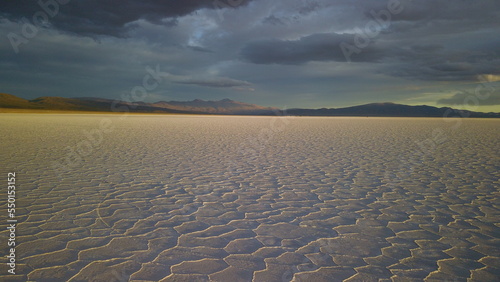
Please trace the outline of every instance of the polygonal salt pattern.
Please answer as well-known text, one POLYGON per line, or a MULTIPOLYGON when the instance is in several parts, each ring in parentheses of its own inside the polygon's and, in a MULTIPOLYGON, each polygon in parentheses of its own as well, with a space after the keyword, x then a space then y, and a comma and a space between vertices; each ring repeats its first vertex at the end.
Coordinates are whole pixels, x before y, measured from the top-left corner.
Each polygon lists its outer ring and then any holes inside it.
MULTIPOLYGON (((499 207, 500 167, 500 120, 463 119, 457 128, 442 119, 421 118, 343 118, 255 117, 120 115, 2 114, 0 118, 5 134, 0 137, 3 148, 0 156, 6 165, 1 172, 16 171, 18 215, 17 237, 18 275, 9 277, 10 281, 173 281, 495 281, 500 278, 500 211, 499 207), (85 132, 94 132, 103 120, 109 121, 113 131, 94 136, 98 141, 79 156, 71 155, 83 140, 89 140, 85 132), (73 158, 70 165, 54 169, 53 164, 73 158), (441 133, 439 141, 433 137, 437 131, 441 133)), ((0 234, 4 239, 8 234, 3 227, 0 234)), ((5 206, 5 196, 0 205, 5 206)))

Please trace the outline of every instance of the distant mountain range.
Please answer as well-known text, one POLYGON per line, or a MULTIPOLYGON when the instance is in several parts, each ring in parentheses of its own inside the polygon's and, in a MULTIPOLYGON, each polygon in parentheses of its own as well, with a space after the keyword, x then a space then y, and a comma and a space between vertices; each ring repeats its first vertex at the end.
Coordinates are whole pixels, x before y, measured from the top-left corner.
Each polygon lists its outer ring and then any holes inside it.
POLYGON ((27 100, 13 95, 0 93, 0 108, 30 109, 39 110, 79 111, 123 112, 127 111, 143 113, 173 113, 196 114, 249 114, 254 115, 267 114, 271 114, 278 108, 266 107, 225 99, 218 101, 206 101, 198 99, 191 101, 184 102, 174 101, 162 101, 153 103, 135 102, 129 102, 100 98, 87 97, 75 98, 49 97, 42 97, 31 100, 27 100))
POLYGON ((455 109, 448 107, 443 107, 439 108, 425 105, 413 106, 392 103, 386 102, 388 103, 373 103, 357 106, 341 108, 304 109, 291 109, 287 111, 287 114, 292 115, 315 116, 358 116, 391 117, 464 117, 487 118, 500 118, 500 113, 486 113, 455 109))
POLYGON ((198 99, 191 101, 162 101, 153 103, 135 102, 134 103, 100 98, 85 97, 79 98, 42 97, 31 100, 27 100, 13 95, 0 93, 0 113, 2 108, 44 110, 75 111, 118 112, 128 111, 142 113, 163 113, 241 115, 277 115, 312 116, 360 116, 383 117, 466 117, 489 118, 500 118, 500 113, 485 113, 454 109, 447 107, 439 108, 425 105, 417 106, 411 106, 392 103, 374 103, 352 107, 338 108, 305 109, 297 108, 284 110, 225 99, 218 101, 207 101, 198 99))

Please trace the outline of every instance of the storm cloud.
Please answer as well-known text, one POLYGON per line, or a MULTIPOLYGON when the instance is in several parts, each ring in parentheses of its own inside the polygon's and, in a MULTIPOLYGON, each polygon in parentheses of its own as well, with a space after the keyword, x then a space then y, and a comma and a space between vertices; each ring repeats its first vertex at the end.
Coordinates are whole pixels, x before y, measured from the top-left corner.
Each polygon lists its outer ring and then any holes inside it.
POLYGON ((347 57, 352 57, 354 61, 376 62, 383 58, 383 52, 372 45, 359 52, 359 56, 354 56, 350 55, 349 46, 356 48, 354 41, 355 34, 340 34, 332 33, 330 34, 315 34, 304 37, 294 41, 273 39, 251 42, 244 47, 241 51, 243 59, 256 64, 302 64, 311 61, 330 61, 345 62, 352 59, 347 57), (346 49, 342 49, 342 43, 346 44, 346 49))
MULTIPOLYGON (((147 68, 159 66, 162 72, 170 74, 148 96, 151 102, 158 100, 219 99, 225 98, 269 106, 308 107, 340 107, 372 102, 387 102, 436 105, 460 101, 482 84, 497 90, 500 85, 500 39, 499 35, 500 2, 487 0, 467 1, 437 0, 362 0, 358 1, 338 0, 190 0, 186 1, 128 0, 121 1, 75 0, 21 0, 0 2, 0 65, 0 91, 31 99, 41 96, 58 96, 71 97, 94 96, 115 99, 141 83, 147 68)), ((496 91, 490 98, 478 100, 483 110, 499 110, 496 91)))
POLYGON ((233 79, 226 77, 219 77, 201 78, 197 78, 178 76, 169 76, 169 81, 175 83, 201 86, 208 87, 220 88, 239 87, 240 90, 242 86, 243 87, 248 87, 252 84, 246 81, 233 79))
POLYGON ((134 27, 133 22, 142 19, 154 23, 168 26, 177 24, 176 18, 189 14, 201 9, 212 9, 235 8, 246 5, 250 0, 229 1, 197 0, 180 1, 176 0, 146 0, 142 1, 136 0, 42 0, 38 1, 28 0, 20 0, 18 1, 3 1, 0 5, 0 13, 5 17, 11 20, 32 19, 37 12, 44 11, 50 16, 50 23, 57 29, 80 35, 95 36, 103 35, 118 36, 125 36, 128 30, 134 27))

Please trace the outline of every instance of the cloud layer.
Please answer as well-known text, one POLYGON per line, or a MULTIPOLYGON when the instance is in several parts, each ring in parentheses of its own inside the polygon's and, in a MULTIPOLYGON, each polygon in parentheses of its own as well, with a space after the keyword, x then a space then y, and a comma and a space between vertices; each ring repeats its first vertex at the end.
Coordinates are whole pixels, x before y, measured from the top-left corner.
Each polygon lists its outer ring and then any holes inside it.
POLYGON ((470 92, 472 91, 467 91, 459 92, 450 97, 438 100, 438 104, 451 105, 455 105, 453 106, 460 105, 468 106, 489 105, 500 105, 500 89, 480 89, 479 87, 478 91, 470 92))
MULTIPOLYGON (((159 65, 170 76, 149 94, 150 99, 215 99, 226 98, 273 106, 337 107, 372 102, 406 102, 417 101, 428 104, 449 103, 462 99, 461 94, 453 98, 450 93, 473 93, 479 83, 497 89, 500 83, 499 28, 496 23, 500 17, 500 2, 487 0, 469 1, 434 0, 412 1, 408 0, 362 1, 334 0, 235 0, 143 1, 133 0, 117 1, 49 0, 35 1, 21 0, 0 2, 0 36, 4 44, 0 44, 0 91, 31 98, 45 95, 118 97, 140 83, 146 67, 159 65), (33 23, 38 31, 29 35, 26 29, 33 23)), ((480 102, 485 106, 497 105, 495 95, 480 102)))
POLYGON ((23 0, 17 1, 3 1, 1 7, 2 14, 7 18, 13 20, 19 20, 23 18, 32 19, 37 12, 44 11, 49 15, 51 24, 57 29, 81 35, 96 36, 102 35, 117 36, 125 36, 128 30, 134 27, 133 23, 139 20, 146 20, 152 23, 169 26, 176 24, 176 19, 202 9, 236 8, 247 4, 249 0, 230 1, 231 4, 220 4, 216 1, 210 0, 193 0, 185 1, 169 0, 165 1, 159 0, 124 0, 120 1, 114 0, 46 0, 37 1, 23 0))

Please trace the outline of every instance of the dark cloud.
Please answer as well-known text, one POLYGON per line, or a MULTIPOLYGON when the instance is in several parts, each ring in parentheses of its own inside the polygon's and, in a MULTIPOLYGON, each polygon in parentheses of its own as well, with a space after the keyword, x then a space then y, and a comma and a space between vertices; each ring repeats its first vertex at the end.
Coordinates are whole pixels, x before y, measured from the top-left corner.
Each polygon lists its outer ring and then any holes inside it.
POLYGON ((398 77, 402 77, 410 79, 414 79, 428 81, 473 81, 477 80, 477 74, 473 72, 469 71, 451 71, 440 70, 436 69, 436 66, 433 67, 424 65, 400 64, 398 65, 390 65, 386 66, 383 72, 392 76, 398 77))
POLYGON ((120 37, 125 36, 128 30, 132 27, 131 23, 141 19, 157 24, 172 25, 176 23, 175 18, 189 14, 203 8, 212 9, 237 8, 245 5, 252 0, 246 0, 226 2, 222 0, 217 2, 212 0, 186 0, 182 1, 174 0, 79 0, 41 0, 40 3, 51 3, 43 6, 39 6, 38 1, 28 0, 20 0, 16 1, 0 1, 0 15, 11 20, 18 21, 24 18, 32 21, 34 15, 40 11, 48 11, 50 24, 60 30, 80 35, 91 36, 107 35, 120 37), (59 2, 66 3, 68 4, 59 4, 59 2))
POLYGON ((478 93, 467 91, 462 91, 455 94, 451 97, 441 99, 437 101, 438 104, 458 106, 468 106, 491 105, 500 105, 500 90, 495 88, 487 87, 482 88, 477 88, 478 93))
POLYGON ((411 0, 383 1, 372 1, 367 0, 363 1, 358 1, 358 6, 363 7, 366 18, 373 18, 372 13, 386 10, 387 12, 389 3, 397 3, 396 7, 402 11, 391 14, 391 21, 396 22, 422 22, 430 23, 432 22, 439 23, 439 21, 458 21, 462 22, 471 20, 477 24, 488 24, 499 15, 500 2, 496 1, 484 0, 469 1, 465 0, 449 1, 451 0, 421 0, 417 1, 411 0))
POLYGON ((332 33, 328 34, 325 33, 321 34, 315 34, 303 37, 297 40, 278 40, 276 39, 251 42, 242 48, 240 53, 243 59, 250 62, 258 64, 282 64, 286 65, 303 64, 312 61, 329 61, 346 62, 350 60, 357 62, 376 62, 383 58, 384 52, 372 44, 370 44, 364 48, 357 48, 354 40, 355 34, 340 34, 332 33), (350 47, 360 51, 355 56, 351 54, 350 47))
POLYGON ((317 2, 313 1, 308 1, 302 6, 298 9, 298 13, 302 15, 307 15, 321 8, 321 4, 317 2))
POLYGON ((185 46, 188 48, 194 51, 201 52, 209 53, 213 53, 214 51, 211 50, 200 46, 187 45, 189 46, 185 46))
MULTIPOLYGON (((483 48, 479 50, 464 50, 451 46, 446 47, 441 44, 432 44, 418 43, 407 46, 396 40, 387 40, 381 35, 372 39, 365 45, 360 45, 362 38, 359 34, 348 34, 325 33, 306 36, 296 40, 263 40, 251 42, 242 48, 240 54, 243 60, 257 64, 267 64, 298 65, 314 61, 347 63, 345 62, 381 63, 381 72, 392 76, 431 81, 478 81, 478 77, 482 75, 500 75, 500 60, 494 49, 483 48)), ((493 48, 490 43, 489 47, 493 48)))
POLYGON ((384 72, 393 76, 410 78, 431 81, 479 81, 482 75, 500 75, 500 58, 493 52, 485 52, 481 50, 462 50, 452 49, 451 47, 445 48, 439 45, 418 45, 407 48, 400 48, 390 54, 386 54, 387 57, 391 56, 396 59, 397 63, 384 65, 384 72))
POLYGON ((280 19, 274 15, 271 15, 269 16, 263 20, 264 25, 265 24, 278 25, 285 25, 285 23, 280 19))
POLYGON ((187 84, 208 87, 222 88, 237 87, 248 87, 252 85, 252 84, 246 81, 238 80, 225 77, 218 77, 216 78, 199 79, 193 78, 178 78, 173 80, 173 82, 181 84, 187 84))
POLYGON ((436 44, 418 45, 418 44, 410 47, 412 51, 413 51, 416 53, 421 53, 425 54, 426 53, 434 53, 443 49, 444 47, 444 46, 436 44))
POLYGON ((473 70, 473 65, 463 62, 452 62, 454 63, 449 62, 445 62, 445 63, 433 65, 429 66, 429 67, 438 71, 445 72, 467 72, 473 70))

